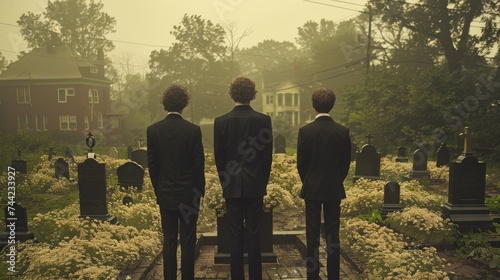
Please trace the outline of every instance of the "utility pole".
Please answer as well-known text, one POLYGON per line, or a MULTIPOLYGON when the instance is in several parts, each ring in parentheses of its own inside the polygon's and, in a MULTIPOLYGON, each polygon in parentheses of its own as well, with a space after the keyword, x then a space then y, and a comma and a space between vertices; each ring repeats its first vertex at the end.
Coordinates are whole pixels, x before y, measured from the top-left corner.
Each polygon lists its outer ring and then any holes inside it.
POLYGON ((366 66, 365 79, 365 83, 367 86, 368 82, 368 77, 370 68, 371 54, 371 39, 372 19, 372 11, 370 6, 368 6, 369 22, 368 31, 367 48, 366 59, 366 63, 365 68, 366 66))

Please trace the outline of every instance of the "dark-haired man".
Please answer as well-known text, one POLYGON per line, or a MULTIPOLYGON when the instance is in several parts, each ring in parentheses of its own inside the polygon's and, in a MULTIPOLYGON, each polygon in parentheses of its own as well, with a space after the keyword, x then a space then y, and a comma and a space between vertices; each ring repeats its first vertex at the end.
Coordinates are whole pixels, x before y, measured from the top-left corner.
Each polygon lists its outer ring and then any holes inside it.
POLYGON ((270 116, 254 111, 249 102, 255 98, 256 92, 254 82, 244 77, 238 77, 230 84, 229 93, 236 105, 232 111, 215 119, 214 128, 214 152, 216 165, 226 204, 231 226, 230 261, 231 279, 238 280, 244 279, 244 243, 243 236, 245 228, 248 235, 248 247, 249 279, 262 279, 262 264, 259 235, 263 206, 263 196, 265 195, 271 169, 273 140, 270 116))
POLYGON ((147 147, 149 172, 160 209, 162 229, 164 237, 163 247, 164 279, 177 279, 177 259, 178 231, 180 226, 181 260, 181 275, 183 280, 194 280, 195 247, 196 239, 196 225, 198 217, 200 197, 204 195, 205 191, 204 162, 204 152, 200 127, 183 119, 181 115, 183 109, 189 104, 189 95, 184 87, 176 85, 170 85, 162 95, 162 104, 168 113, 166 118, 152 125, 147 128, 147 147))
POLYGON ((351 144, 349 129, 335 122, 329 114, 335 103, 335 95, 331 89, 320 88, 312 92, 312 105, 317 113, 315 120, 299 129, 297 149, 297 168, 303 185, 299 196, 304 199, 306 208, 307 279, 319 279, 319 249, 321 214, 322 206, 324 215, 328 279, 339 279, 340 265, 340 242, 339 238, 340 218, 340 201, 346 197, 343 182, 348 173, 350 162, 351 144))

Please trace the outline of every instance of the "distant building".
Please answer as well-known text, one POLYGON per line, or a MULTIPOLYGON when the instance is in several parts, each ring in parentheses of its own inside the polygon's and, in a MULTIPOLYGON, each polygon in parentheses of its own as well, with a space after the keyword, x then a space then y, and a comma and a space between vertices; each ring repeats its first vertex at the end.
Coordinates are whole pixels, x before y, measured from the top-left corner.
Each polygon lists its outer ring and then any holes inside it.
POLYGON ((104 71, 104 56, 101 50, 98 54, 98 61, 90 61, 80 58, 68 47, 51 45, 46 48, 36 49, 10 65, 0 76, 0 126, 8 132, 13 132, 27 127, 34 131, 58 131, 71 133, 100 132, 107 136, 122 132, 120 115, 112 115, 110 109, 110 81, 105 78, 104 71))
POLYGON ((255 109, 270 116, 273 119, 279 117, 283 117, 293 126, 300 126, 304 124, 308 117, 306 113, 308 109, 311 105, 310 102, 305 102, 304 97, 303 90, 294 82, 293 73, 289 73, 269 71, 264 71, 264 72, 250 75, 250 78, 255 81, 258 92, 256 99, 253 103, 255 109))

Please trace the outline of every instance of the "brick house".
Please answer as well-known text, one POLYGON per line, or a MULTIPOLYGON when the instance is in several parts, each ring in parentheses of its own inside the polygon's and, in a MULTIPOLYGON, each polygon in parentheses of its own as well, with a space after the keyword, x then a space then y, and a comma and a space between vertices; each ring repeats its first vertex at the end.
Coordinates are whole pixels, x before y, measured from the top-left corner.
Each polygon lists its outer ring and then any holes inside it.
POLYGON ((9 133, 26 128, 35 131, 58 131, 72 133, 86 134, 89 130, 93 132, 99 131, 107 136, 119 134, 122 130, 120 116, 110 114, 110 81, 104 77, 104 53, 99 52, 99 61, 90 61, 79 58, 69 47, 57 46, 48 46, 47 48, 35 49, 10 65, 0 76, 0 126, 5 132, 9 133))

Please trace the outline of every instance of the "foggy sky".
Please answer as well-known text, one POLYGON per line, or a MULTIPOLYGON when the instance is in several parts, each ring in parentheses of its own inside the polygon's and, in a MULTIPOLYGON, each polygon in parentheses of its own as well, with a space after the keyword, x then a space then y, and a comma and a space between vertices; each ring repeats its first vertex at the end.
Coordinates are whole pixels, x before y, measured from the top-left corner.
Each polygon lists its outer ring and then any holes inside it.
MULTIPOLYGON (((331 7, 301 0, 150 0, 102 0, 104 11, 117 20, 116 32, 107 37, 114 42, 116 49, 111 53, 111 57, 127 53, 133 54, 133 62, 138 68, 138 73, 146 69, 139 69, 146 66, 150 52, 156 49, 167 48, 172 44, 174 38, 169 33, 174 25, 178 25, 185 14, 192 15, 196 14, 215 23, 221 23, 236 22, 241 32, 247 29, 253 30, 252 34, 244 39, 240 46, 245 47, 253 46, 265 39, 284 40, 294 42, 297 35, 297 28, 309 20, 318 21, 323 18, 335 21, 342 21, 356 16, 360 13, 353 10, 362 10, 362 7, 328 0, 314 0, 314 1, 345 8, 331 7)), ((22 14, 30 11, 37 14, 45 11, 47 0, 23 0, 19 1, 1 0, 0 15, 0 51, 9 60, 16 60, 17 53, 26 49, 26 45, 21 36, 16 22, 22 14)), ((363 6, 367 0, 355 0, 350 2, 363 6)))

